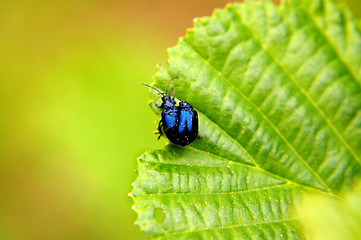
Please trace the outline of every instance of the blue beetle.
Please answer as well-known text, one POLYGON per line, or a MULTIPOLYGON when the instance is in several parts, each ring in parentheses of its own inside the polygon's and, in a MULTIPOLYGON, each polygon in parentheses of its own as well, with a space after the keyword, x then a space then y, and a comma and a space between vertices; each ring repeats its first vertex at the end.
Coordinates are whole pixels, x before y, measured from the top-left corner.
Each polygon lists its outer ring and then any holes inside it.
POLYGON ((162 118, 158 125, 158 133, 160 134, 158 140, 164 132, 168 139, 173 143, 178 145, 185 146, 193 142, 197 138, 198 134, 198 114, 189 103, 183 101, 173 95, 168 93, 169 84, 171 80, 177 77, 177 75, 169 80, 167 85, 166 92, 162 92, 156 88, 152 86, 142 83, 141 84, 149 87, 155 90, 162 95, 162 103, 160 106, 156 105, 159 108, 163 109, 161 114, 162 118), (176 106, 175 97, 180 100, 179 105, 180 106, 176 106))

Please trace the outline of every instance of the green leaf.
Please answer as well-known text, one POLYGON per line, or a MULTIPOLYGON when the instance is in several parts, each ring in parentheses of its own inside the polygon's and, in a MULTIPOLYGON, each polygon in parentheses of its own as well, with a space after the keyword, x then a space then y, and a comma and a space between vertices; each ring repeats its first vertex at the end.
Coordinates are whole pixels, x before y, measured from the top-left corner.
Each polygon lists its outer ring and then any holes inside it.
MULTIPOLYGON (((199 113, 201 138, 184 148, 170 144, 163 150, 149 152, 139 158, 138 177, 133 185, 134 210, 138 213, 137 225, 153 238, 216 239, 299 239, 304 237, 293 209, 304 192, 319 193, 336 198, 341 190, 351 185, 361 174, 361 35, 357 21, 345 7, 326 0, 288 0, 279 7, 268 1, 248 1, 244 3, 228 5, 225 9, 215 11, 213 16, 193 20, 195 27, 189 30, 174 48, 169 49, 169 70, 159 67, 154 86, 164 91, 170 76, 179 75, 172 83, 177 97, 190 103, 199 113)), ((159 95, 153 92, 153 101, 159 101, 159 95)))
POLYGON ((301 218, 306 234, 310 239, 317 240, 337 240, 341 239, 354 240, 359 240, 361 236, 361 188, 360 184, 354 191, 348 192, 340 199, 332 199, 326 196, 322 196, 316 195, 306 196, 301 205, 300 210, 301 218))

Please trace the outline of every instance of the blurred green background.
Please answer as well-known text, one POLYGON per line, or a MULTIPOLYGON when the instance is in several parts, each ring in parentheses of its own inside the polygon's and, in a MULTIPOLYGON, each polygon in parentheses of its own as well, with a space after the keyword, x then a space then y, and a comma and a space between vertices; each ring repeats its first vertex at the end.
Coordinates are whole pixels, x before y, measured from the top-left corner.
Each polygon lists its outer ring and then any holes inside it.
MULTIPOLYGON (((0 105, 1 109, 0 128, 0 239, 147 239, 134 224, 137 215, 131 210, 132 200, 127 195, 132 190, 131 183, 135 179, 136 158, 149 149, 161 148, 165 143, 164 139, 157 141, 153 132, 156 128, 158 118, 148 107, 149 91, 140 82, 151 83, 157 62, 166 66, 166 49, 176 44, 178 37, 184 35, 186 27, 191 27, 193 17, 210 15, 215 7, 222 8, 227 1, 206 0, 190 1, 145 0, 137 1, 2 1, 0 9, 0 105)), ((356 15, 361 16, 361 7, 358 0, 350 1, 349 5, 356 15)))

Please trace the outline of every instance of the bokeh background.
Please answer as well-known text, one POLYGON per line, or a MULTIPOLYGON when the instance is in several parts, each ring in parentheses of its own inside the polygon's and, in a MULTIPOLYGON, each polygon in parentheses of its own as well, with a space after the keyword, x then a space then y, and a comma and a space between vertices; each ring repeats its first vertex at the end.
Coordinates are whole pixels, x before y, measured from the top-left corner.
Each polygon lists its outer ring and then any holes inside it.
MULTIPOLYGON (((149 149, 161 148, 165 143, 164 139, 157 141, 154 133, 159 118, 148 107, 149 91, 140 82, 151 83, 157 62, 166 66, 166 49, 176 44, 178 38, 185 33, 186 28, 192 27, 192 18, 211 14, 214 8, 223 8, 228 1, 218 0, 163 0, 115 1, 111 0, 17 1, 0 1, 0 207, 0 239, 12 240, 45 239, 147 239, 134 224, 137 215, 131 210, 132 200, 127 195, 132 190, 131 183, 135 179, 136 158, 149 149)), ((357 0, 348 0, 348 4, 357 16, 361 15, 361 3, 357 0)))

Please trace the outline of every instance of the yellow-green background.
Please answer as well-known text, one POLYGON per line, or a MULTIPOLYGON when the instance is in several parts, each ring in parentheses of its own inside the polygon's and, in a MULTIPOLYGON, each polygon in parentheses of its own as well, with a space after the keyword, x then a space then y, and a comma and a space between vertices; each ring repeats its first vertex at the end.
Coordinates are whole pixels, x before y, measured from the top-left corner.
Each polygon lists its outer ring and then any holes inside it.
MULTIPOLYGON (((166 49, 176 44, 178 37, 184 35, 186 27, 192 27, 192 19, 199 16, 210 15, 213 9, 223 7, 227 1, 221 0, 185 0, 95 1, 14 1, 6 0, 0 2, 0 202, 0 239, 38 239, 147 239, 134 224, 136 216, 131 209, 132 200, 127 195, 131 190, 130 184, 135 179, 136 158, 147 150, 163 147, 165 140, 156 141, 155 130, 158 118, 150 109, 147 103, 149 96, 148 90, 140 82, 150 83, 157 63, 166 64, 166 49)), ((349 4, 356 15, 361 16, 361 2, 349 0, 349 4)))

